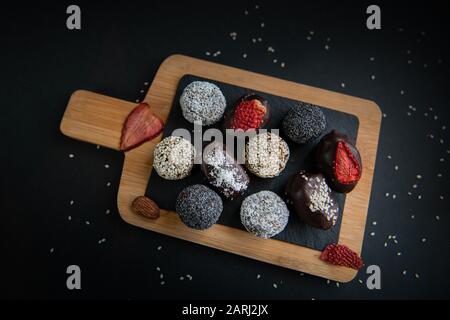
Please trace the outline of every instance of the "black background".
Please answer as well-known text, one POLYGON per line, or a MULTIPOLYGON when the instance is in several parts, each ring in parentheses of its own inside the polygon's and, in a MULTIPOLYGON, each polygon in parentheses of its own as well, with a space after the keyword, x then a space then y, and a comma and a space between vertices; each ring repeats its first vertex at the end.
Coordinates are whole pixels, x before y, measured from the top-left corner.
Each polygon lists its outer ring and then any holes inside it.
POLYGON ((2 298, 112 298, 135 299, 166 298, 272 298, 276 299, 395 298, 449 298, 449 200, 449 162, 448 41, 445 2, 431 1, 415 4, 408 2, 378 2, 382 12, 382 30, 370 31, 365 27, 367 1, 312 1, 299 3, 254 1, 228 2, 114 2, 78 2, 82 11, 82 31, 69 31, 66 27, 66 3, 17 2, 12 8, 2 5, 0 26, 1 134, 4 144, 1 152, 0 227, 1 246, 0 293, 2 298), (382 290, 368 290, 364 283, 367 276, 363 268, 354 281, 337 287, 333 282, 215 250, 140 229, 124 223, 117 213, 116 198, 123 158, 120 153, 69 139, 59 132, 59 124, 70 94, 81 88, 132 101, 142 99, 160 63, 172 53, 181 53, 306 84, 375 100, 384 112, 373 188, 363 249, 364 263, 380 265, 382 273, 382 290), (80 265, 82 272, 82 291, 69 291, 66 287, 66 267, 72 264, 80 265), (165 284, 161 285, 157 266, 164 275, 165 284), (194 279, 181 281, 178 277, 191 274, 194 279), (237 32, 237 39, 232 41, 229 32, 237 32), (275 47, 275 53, 268 54, 267 46, 275 47), (222 53, 216 57, 204 55, 218 51, 222 53), (259 37, 263 40, 253 45, 251 39, 259 37), (398 244, 386 238, 395 234, 398 244))

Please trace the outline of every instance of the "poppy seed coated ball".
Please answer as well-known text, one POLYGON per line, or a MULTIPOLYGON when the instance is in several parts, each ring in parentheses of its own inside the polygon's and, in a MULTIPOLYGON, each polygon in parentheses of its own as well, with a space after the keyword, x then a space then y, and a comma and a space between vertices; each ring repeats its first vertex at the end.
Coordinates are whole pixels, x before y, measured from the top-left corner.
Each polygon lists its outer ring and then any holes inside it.
POLYGON ((218 194, 204 185, 197 184, 184 188, 178 196, 176 202, 176 211, 180 217, 181 221, 190 228, 202 230, 210 227, 217 222, 222 212, 223 208, 222 200, 218 194))
POLYGON ((292 141, 301 144, 305 144, 320 136, 326 128, 326 121, 325 116, 319 107, 311 104, 304 103, 300 103, 292 107, 287 113, 282 122, 283 133, 292 141))

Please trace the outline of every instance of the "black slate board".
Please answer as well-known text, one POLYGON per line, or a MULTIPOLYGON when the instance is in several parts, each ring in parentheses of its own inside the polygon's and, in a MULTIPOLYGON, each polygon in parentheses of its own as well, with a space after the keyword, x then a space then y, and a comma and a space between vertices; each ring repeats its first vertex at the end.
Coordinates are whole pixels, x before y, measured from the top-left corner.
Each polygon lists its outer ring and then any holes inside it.
MULTIPOLYGON (((218 223, 245 230, 240 221, 239 211, 243 199, 249 195, 262 190, 271 190, 283 197, 283 190, 289 177, 300 170, 314 170, 314 164, 311 155, 312 150, 320 138, 306 145, 298 145, 285 138, 280 130, 281 135, 289 145, 290 151, 290 158, 284 171, 277 177, 270 179, 263 179, 255 176, 247 171, 251 179, 250 186, 244 195, 230 200, 223 198, 224 209, 218 223)), ((192 132, 194 126, 183 118, 179 102, 179 98, 183 90, 190 82, 200 80, 212 82, 219 86, 227 100, 227 112, 242 95, 249 93, 256 93, 266 98, 270 104, 272 113, 267 129, 280 128, 281 122, 285 114, 297 101, 219 82, 190 75, 185 75, 179 83, 170 114, 164 128, 163 138, 171 135, 175 129, 184 128, 192 132)), ((326 231, 316 229, 303 224, 291 210, 289 222, 285 230, 273 238, 318 250, 322 250, 327 244, 338 241, 342 215, 345 199, 345 194, 334 193, 339 204, 340 210, 339 218, 335 226, 326 231)), ((196 165, 189 177, 176 181, 161 179, 153 169, 149 180, 146 195, 155 200, 161 208, 174 211, 176 198, 181 190, 188 186, 199 183, 208 185, 200 170, 200 166, 196 165)), ((327 127, 325 133, 335 129, 348 135, 352 141, 356 141, 359 123, 358 118, 351 114, 340 112, 322 107, 327 120, 327 127)), ((202 128, 221 128, 222 121, 214 125, 202 128)))

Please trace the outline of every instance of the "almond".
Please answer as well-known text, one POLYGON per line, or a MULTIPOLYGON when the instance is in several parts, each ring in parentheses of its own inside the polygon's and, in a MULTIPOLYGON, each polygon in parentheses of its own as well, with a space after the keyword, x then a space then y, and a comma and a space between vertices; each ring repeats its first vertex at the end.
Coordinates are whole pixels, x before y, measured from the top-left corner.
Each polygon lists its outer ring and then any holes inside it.
POLYGON ((147 197, 143 196, 138 196, 133 200, 132 205, 131 205, 134 212, 139 215, 146 217, 146 218, 155 219, 159 218, 160 214, 160 211, 158 206, 154 201, 147 197))

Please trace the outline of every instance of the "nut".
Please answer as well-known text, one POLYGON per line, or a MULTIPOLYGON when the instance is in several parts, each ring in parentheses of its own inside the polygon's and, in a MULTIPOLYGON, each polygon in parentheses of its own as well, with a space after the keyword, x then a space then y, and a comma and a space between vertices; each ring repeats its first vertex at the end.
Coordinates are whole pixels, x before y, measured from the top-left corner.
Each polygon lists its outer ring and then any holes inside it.
POLYGON ((160 211, 158 206, 154 201, 147 197, 143 196, 138 196, 133 200, 132 205, 131 205, 134 212, 139 215, 146 217, 146 218, 155 219, 159 218, 160 214, 160 211))

